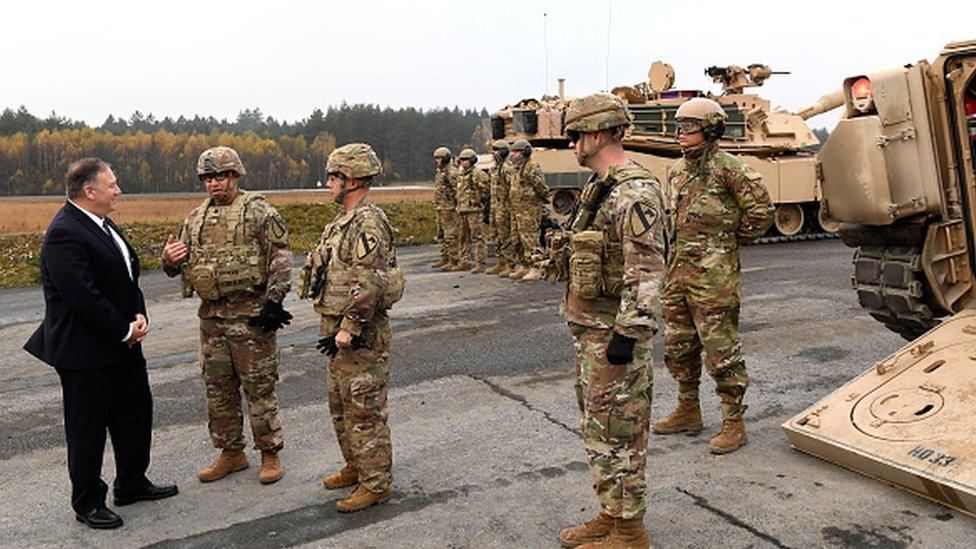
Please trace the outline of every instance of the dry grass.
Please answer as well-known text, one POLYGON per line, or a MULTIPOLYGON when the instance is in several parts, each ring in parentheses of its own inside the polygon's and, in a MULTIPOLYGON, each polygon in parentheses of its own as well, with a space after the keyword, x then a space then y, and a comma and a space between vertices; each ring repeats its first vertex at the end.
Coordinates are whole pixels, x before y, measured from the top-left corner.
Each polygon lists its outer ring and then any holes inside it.
MULTIPOLYGON (((204 198, 203 193, 139 195, 121 195, 116 211, 110 216, 119 223, 126 224, 141 222, 178 222, 184 219, 191 209, 201 203, 204 198)), ((9 199, 0 200, 0 234, 27 233, 45 230, 55 214, 64 204, 64 199, 60 197, 45 198, 9 199)), ((379 203, 388 203, 432 200, 433 188, 380 188, 371 191, 372 200, 379 203)), ((274 205, 329 203, 330 199, 327 192, 323 190, 272 192, 265 193, 274 205)))
MULTIPOLYGON (((21 286, 38 283, 40 279, 40 250, 43 237, 43 229, 48 224, 47 220, 41 231, 17 234, 0 234, 0 287, 21 286)), ((288 227, 291 247, 296 254, 305 253, 316 244, 324 226, 334 218, 339 209, 334 203, 322 201, 320 193, 313 202, 307 195, 304 199, 282 203, 274 200, 288 227)), ((397 233, 398 245, 424 244, 433 242, 436 230, 433 201, 412 199, 394 201, 383 193, 376 193, 376 202, 381 202, 397 233)), ((177 232, 186 212, 199 201, 199 197, 193 197, 194 203, 173 220, 142 221, 122 223, 126 236, 139 254, 143 269, 158 269, 160 265, 159 259, 167 234, 177 232)), ((1 206, 10 202, 0 202, 1 206)))

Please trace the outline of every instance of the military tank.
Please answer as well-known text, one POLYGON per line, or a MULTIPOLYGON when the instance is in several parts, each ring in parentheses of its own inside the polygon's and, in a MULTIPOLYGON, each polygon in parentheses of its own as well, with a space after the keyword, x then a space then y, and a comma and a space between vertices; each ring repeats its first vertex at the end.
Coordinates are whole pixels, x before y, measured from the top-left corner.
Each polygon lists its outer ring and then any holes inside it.
POLYGON ((782 425, 795 448, 887 482, 972 515, 976 515, 976 445, 973 441, 972 417, 976 412, 976 246, 976 40, 948 44, 934 62, 921 61, 901 67, 851 76, 843 82, 844 115, 819 154, 822 175, 823 211, 828 220, 839 224, 842 241, 855 249, 852 282, 859 302, 871 316, 912 342, 830 395, 782 425))
MULTIPOLYGON (((627 101, 635 120, 623 143, 628 154, 663 180, 669 168, 682 154, 675 135, 675 113, 682 103, 694 97, 709 97, 720 103, 728 115, 727 129, 719 144, 722 149, 737 155, 760 173, 776 207, 774 227, 766 240, 789 240, 827 237, 835 234, 838 227, 820 214, 820 187, 814 148, 820 143, 805 122, 809 118, 841 106, 844 99, 840 91, 823 96, 816 103, 794 113, 784 110, 773 110, 769 101, 754 94, 745 93, 746 88, 760 86, 776 72, 764 65, 709 67, 705 72, 724 90, 720 96, 699 90, 674 90, 674 69, 669 65, 657 60, 651 65, 646 82, 613 88, 612 92, 627 101)), ((560 79, 560 94, 556 96, 522 100, 493 114, 491 120, 493 138, 528 140, 536 150, 532 155, 540 164, 553 191, 550 209, 558 220, 568 217, 582 184, 590 173, 578 166, 562 128, 563 113, 568 102, 564 92, 564 83, 560 79)))

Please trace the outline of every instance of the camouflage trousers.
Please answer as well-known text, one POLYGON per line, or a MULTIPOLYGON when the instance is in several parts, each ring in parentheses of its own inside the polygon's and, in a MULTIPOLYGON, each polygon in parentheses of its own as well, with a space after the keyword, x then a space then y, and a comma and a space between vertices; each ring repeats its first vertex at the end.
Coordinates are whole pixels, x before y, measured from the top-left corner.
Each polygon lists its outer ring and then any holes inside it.
POLYGON ((570 323, 570 327, 574 340, 576 379, 576 394, 581 414, 581 432, 595 489, 604 513, 614 517, 627 519, 642 516, 645 510, 646 477, 645 472, 652 390, 652 341, 638 342, 634 349, 634 360, 628 365, 611 365, 606 359, 606 349, 612 336, 611 330, 590 328, 570 323))
MULTIPOLYGON (((665 363, 669 372, 679 384, 679 400, 698 401, 702 364, 701 355, 704 350, 707 371, 716 382, 716 392, 721 399, 723 419, 741 419, 746 407, 742 402, 749 380, 741 353, 738 324, 740 305, 738 275, 723 283, 724 291, 716 292, 711 284, 688 283, 689 277, 678 279, 671 277, 666 282, 662 298, 665 329, 665 363)), ((704 276, 689 279, 706 280, 704 276)))
POLYGON ((279 451, 283 446, 283 437, 275 388, 278 377, 279 357, 274 333, 265 333, 259 327, 248 326, 249 317, 232 319, 214 318, 200 318, 200 350, 203 378, 205 383, 210 435, 214 446, 221 449, 242 450, 246 445, 243 431, 241 388, 246 398, 255 448, 264 451, 279 451))
MULTIPOLYGON (((389 344, 391 336, 388 318, 384 318, 365 330, 363 335, 366 340, 366 347, 357 350, 341 349, 328 363, 328 404, 339 446, 346 463, 357 471, 359 483, 372 492, 383 492, 390 488, 392 481, 392 446, 388 418, 387 398, 389 378, 389 344)), ((323 333, 327 323, 323 322, 323 333)))
POLYGON ((524 206, 512 211, 512 223, 510 240, 513 262, 527 265, 532 255, 539 247, 541 216, 541 206, 537 205, 524 206))
POLYGON ((507 208, 500 206, 497 208, 493 207, 490 213, 490 222, 491 230, 496 249, 495 253, 498 261, 505 263, 512 263, 511 224, 510 213, 507 208))
POLYGON ((443 237, 441 241, 441 259, 446 262, 453 262, 457 260, 458 256, 458 222, 457 213, 452 210, 437 210, 437 214, 443 237))
POLYGON ((486 259, 487 251, 483 233, 482 212, 464 212, 458 214, 460 230, 460 235, 458 252, 461 263, 468 262, 472 247, 474 248, 475 262, 478 266, 483 266, 486 259))

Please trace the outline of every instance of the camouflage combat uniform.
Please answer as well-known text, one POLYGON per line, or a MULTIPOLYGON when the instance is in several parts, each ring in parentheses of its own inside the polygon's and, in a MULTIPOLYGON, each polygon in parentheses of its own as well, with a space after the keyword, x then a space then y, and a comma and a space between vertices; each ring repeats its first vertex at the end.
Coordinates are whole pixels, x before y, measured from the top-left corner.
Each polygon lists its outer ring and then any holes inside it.
POLYGON ((539 247, 540 230, 543 204, 547 201, 549 191, 539 164, 530 158, 522 160, 515 159, 511 172, 510 193, 511 215, 511 251, 514 262, 527 266, 530 262, 530 257, 539 247))
POLYGON ((458 253, 459 262, 463 264, 468 263, 472 245, 474 248, 476 266, 483 267, 486 259, 486 247, 483 232, 483 207, 485 200, 489 193, 487 175, 473 164, 467 169, 462 171, 459 176, 456 192, 458 218, 459 216, 460 235, 458 253))
POLYGON ((701 372, 701 351, 705 352, 707 370, 716 382, 716 391, 721 398, 723 420, 740 420, 745 409, 742 399, 749 381, 741 354, 738 326, 740 303, 740 265, 739 246, 760 237, 772 223, 774 210, 767 191, 761 183, 759 174, 738 159, 713 145, 700 156, 679 160, 669 171, 669 199, 674 208, 673 219, 675 236, 670 255, 663 301, 665 325, 665 363, 670 373, 679 383, 679 401, 698 401, 698 389, 701 372))
POLYGON ((574 219, 570 263, 570 280, 562 308, 574 338, 577 398, 581 414, 581 429, 593 480, 604 513, 614 518, 629 519, 642 516, 645 509, 645 462, 652 394, 652 337, 658 330, 658 318, 661 309, 660 291, 665 275, 664 209, 660 186, 651 173, 636 163, 630 162, 626 165, 611 167, 604 182, 591 177, 581 195, 581 210, 574 219), (632 362, 621 365, 609 364, 606 352, 614 332, 636 340, 632 362))
POLYGON ((511 249, 511 200, 509 195, 510 191, 511 165, 507 159, 497 163, 490 171, 490 232, 496 247, 495 252, 499 262, 505 265, 513 263, 511 249))
POLYGON ((198 313, 200 320, 200 354, 206 391, 210 434, 214 447, 226 450, 242 450, 245 446, 240 388, 244 390, 256 449, 275 453, 284 446, 275 387, 278 377, 279 358, 275 332, 266 333, 260 327, 248 325, 251 319, 259 316, 263 304, 269 300, 281 303, 290 288, 292 257, 288 242, 288 234, 282 217, 262 195, 240 190, 230 205, 219 206, 209 197, 190 213, 181 230, 179 238, 189 249, 188 261, 182 266, 163 266, 170 277, 182 272, 185 298, 195 292, 202 298, 198 313))
POLYGON ((392 481, 392 449, 388 419, 387 398, 389 375, 389 349, 391 333, 385 296, 396 266, 393 229, 382 209, 363 198, 352 211, 340 213, 324 230, 319 243, 309 259, 314 268, 322 267, 322 284, 312 296, 315 311, 321 315, 320 333, 324 336, 335 335, 341 328, 363 339, 362 348, 340 348, 328 365, 329 407, 339 446, 346 463, 358 472, 359 484, 375 494, 388 490, 392 481))
POLYGON ((441 248, 441 260, 446 263, 456 263, 459 257, 458 244, 459 223, 457 217, 457 171, 451 162, 446 165, 438 168, 435 175, 434 202, 442 235, 441 248))

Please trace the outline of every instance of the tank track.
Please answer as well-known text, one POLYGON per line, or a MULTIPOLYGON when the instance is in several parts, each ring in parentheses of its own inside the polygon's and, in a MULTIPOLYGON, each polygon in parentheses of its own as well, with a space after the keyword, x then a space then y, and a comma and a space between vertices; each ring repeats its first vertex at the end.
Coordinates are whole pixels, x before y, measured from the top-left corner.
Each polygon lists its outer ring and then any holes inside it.
POLYGON ((854 271, 852 283, 861 306, 874 318, 907 340, 914 340, 939 322, 928 305, 924 302, 925 288, 920 249, 916 247, 861 246, 856 249, 853 257, 854 271))
POLYGON ((816 240, 835 239, 840 237, 837 233, 822 232, 810 233, 803 232, 792 236, 776 235, 772 235, 764 236, 756 240, 755 243, 760 244, 767 244, 816 240))

